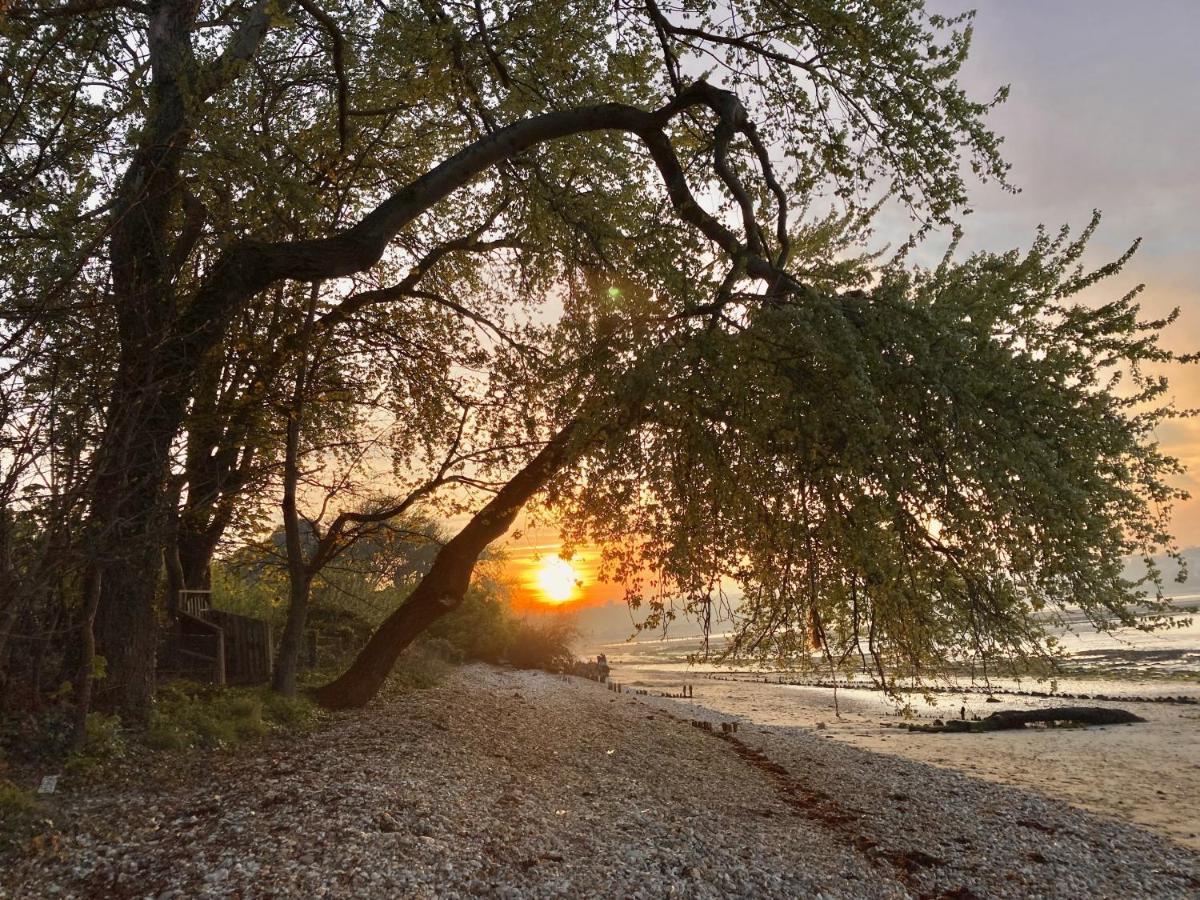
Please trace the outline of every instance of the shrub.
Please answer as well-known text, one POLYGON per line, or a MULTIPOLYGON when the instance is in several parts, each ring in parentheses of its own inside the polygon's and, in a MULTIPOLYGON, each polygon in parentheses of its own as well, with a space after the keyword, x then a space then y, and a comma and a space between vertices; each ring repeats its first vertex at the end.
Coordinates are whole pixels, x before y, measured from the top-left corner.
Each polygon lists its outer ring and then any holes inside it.
POLYGON ((0 813, 4 814, 0 818, 6 821, 10 818, 35 814, 38 808, 36 796, 30 791, 5 779, 0 779, 0 813))
POLYGON ((493 663, 507 663, 519 668, 533 668, 554 671, 570 665, 573 659, 571 645, 578 635, 573 621, 556 614, 541 617, 523 618, 516 616, 501 593, 478 585, 471 588, 461 605, 434 623, 427 632, 431 638, 446 642, 456 648, 463 658, 493 663))
POLYGON ((262 693, 262 717, 274 729, 298 732, 312 731, 319 723, 321 716, 319 707, 310 700, 302 696, 290 697, 266 689, 262 693))
POLYGON ((391 684, 396 688, 403 690, 418 690, 431 688, 442 682, 450 670, 450 664, 436 653, 431 651, 424 643, 415 643, 407 648, 400 656, 391 676, 391 684))
POLYGON ((174 682, 160 690, 145 739, 150 746, 160 749, 210 748, 235 745, 261 736, 272 730, 301 731, 313 728, 319 719, 319 711, 312 702, 302 697, 285 697, 263 688, 216 688, 184 682, 174 682))
POLYGON ((422 641, 421 645, 424 651, 448 663, 458 664, 464 661, 464 652, 447 639, 439 637, 431 637, 422 641))
POLYGON ((493 663, 498 663, 503 659, 510 643, 517 620, 504 600, 498 593, 474 585, 458 607, 433 623, 426 633, 430 637, 444 640, 456 648, 464 658, 493 663))
POLYGON ((542 669, 548 671, 560 671, 570 666, 574 659, 571 646, 579 634, 573 622, 562 618, 551 618, 540 622, 529 619, 518 620, 512 632, 506 654, 508 662, 515 667, 525 669, 542 669))
POLYGON ((94 710, 86 716, 83 745, 68 760, 65 767, 68 772, 83 773, 123 758, 127 755, 128 747, 126 738, 119 716, 109 715, 94 710))
POLYGON ((0 849, 4 849, 28 837, 38 817, 39 805, 35 795, 30 791, 0 777, 0 849))
POLYGON ((0 750, 12 761, 27 764, 38 764, 62 760, 71 749, 74 729, 74 711, 69 705, 63 704, 32 713, 20 715, 0 715, 0 750))

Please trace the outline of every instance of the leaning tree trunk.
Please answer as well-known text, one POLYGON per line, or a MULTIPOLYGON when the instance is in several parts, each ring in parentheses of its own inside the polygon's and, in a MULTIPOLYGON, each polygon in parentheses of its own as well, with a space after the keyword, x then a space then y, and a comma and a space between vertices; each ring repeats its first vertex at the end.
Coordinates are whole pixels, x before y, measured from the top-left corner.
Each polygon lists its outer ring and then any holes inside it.
POLYGON ((315 700, 327 708, 337 709, 363 706, 375 696, 389 675, 400 653, 433 622, 461 604, 470 583, 475 564, 485 547, 506 532, 525 503, 547 483, 568 461, 575 423, 566 426, 452 539, 439 551, 429 572, 421 580, 410 596, 375 632, 347 671, 338 679, 314 691, 315 700))

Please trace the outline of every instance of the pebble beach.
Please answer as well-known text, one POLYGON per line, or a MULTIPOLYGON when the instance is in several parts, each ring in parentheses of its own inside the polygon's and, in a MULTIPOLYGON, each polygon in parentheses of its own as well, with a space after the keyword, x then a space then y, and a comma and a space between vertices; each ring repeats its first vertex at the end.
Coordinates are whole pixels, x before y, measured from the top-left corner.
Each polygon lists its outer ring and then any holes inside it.
POLYGON ((0 873, 0 896, 9 897, 526 897, 1120 897, 1192 898, 1200 894, 1200 854, 1160 833, 1075 807, 1061 799, 855 746, 814 727, 761 725, 742 720, 736 735, 694 727, 695 706, 664 698, 609 691, 603 685, 577 678, 468 664, 431 689, 391 694, 307 737, 197 759, 172 771, 151 771, 98 787, 73 791, 69 782, 52 799, 52 814, 64 833, 59 846, 14 861, 0 873))

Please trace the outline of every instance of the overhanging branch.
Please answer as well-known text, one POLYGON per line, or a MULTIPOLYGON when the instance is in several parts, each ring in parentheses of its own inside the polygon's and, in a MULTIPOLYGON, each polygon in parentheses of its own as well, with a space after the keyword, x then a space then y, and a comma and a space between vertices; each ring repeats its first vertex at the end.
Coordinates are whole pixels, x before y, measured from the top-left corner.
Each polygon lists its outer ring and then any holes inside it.
POLYGON ((689 188, 682 165, 664 128, 682 111, 703 106, 726 118, 742 108, 732 94, 701 81, 692 85, 655 112, 613 103, 552 112, 522 120, 481 138, 398 191, 353 226, 325 238, 269 243, 246 241, 225 250, 179 320, 174 357, 182 367, 218 340, 227 318, 238 306, 279 280, 315 281, 345 277, 368 269, 380 260, 393 237, 420 215, 491 168, 541 144, 576 135, 601 131, 619 131, 636 135, 647 148, 661 176, 676 214, 734 259, 744 259, 747 275, 774 283, 783 280, 800 287, 774 263, 750 247, 700 206, 689 188))

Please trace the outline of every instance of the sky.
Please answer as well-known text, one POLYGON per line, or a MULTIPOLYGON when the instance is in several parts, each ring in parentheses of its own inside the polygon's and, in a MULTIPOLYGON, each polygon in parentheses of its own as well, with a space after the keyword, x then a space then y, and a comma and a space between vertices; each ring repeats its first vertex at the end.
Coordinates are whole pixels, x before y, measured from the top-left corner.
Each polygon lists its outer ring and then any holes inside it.
MULTIPOLYGON (((989 124, 1005 138, 1004 151, 1018 195, 977 183, 972 190, 973 213, 965 218, 962 252, 1028 247, 1037 225, 1084 227, 1096 208, 1105 216, 1085 261, 1100 265, 1116 257, 1140 236, 1144 243, 1123 274, 1096 289, 1096 302, 1115 298, 1141 282, 1147 284, 1142 300, 1147 313, 1159 316, 1177 305, 1183 313, 1163 343, 1181 352, 1200 348, 1200 56, 1194 48, 1200 32, 1200 0, 976 0, 975 43, 960 84, 976 99, 987 99, 1002 83, 1012 86, 1009 100, 990 115, 989 124)), ((1158 440, 1194 471, 1179 484, 1197 497, 1176 508, 1175 528, 1181 547, 1200 545, 1200 420, 1180 420, 1159 429, 1158 440)), ((623 605, 604 606, 621 595, 620 587, 594 584, 594 559, 578 560, 581 585, 573 606, 585 606, 586 627, 606 633, 629 632, 630 618, 623 605)), ((508 547, 513 576, 526 602, 536 591, 538 566, 557 552, 552 530, 536 529, 508 547)), ((1200 365, 1171 371, 1174 400, 1179 407, 1200 406, 1200 365)), ((898 221, 882 228, 879 238, 899 243, 906 235, 911 223, 898 221)), ((935 262, 944 252, 947 235, 933 236, 924 250, 924 262, 935 262)), ((931 0, 931 12, 957 13, 968 5, 931 0)))
MULTIPOLYGON (((1137 237, 1144 241, 1123 275, 1098 287, 1099 299, 1110 299, 1141 282, 1147 286, 1142 298, 1147 313, 1162 314, 1178 305, 1182 316, 1166 335, 1163 344, 1178 351, 1200 350, 1200 56, 1195 47, 1200 31, 1200 2, 1189 0, 976 0, 975 38, 962 83, 970 96, 987 97, 999 84, 1011 84, 1011 98, 988 119, 994 130, 1005 137, 1004 155, 1012 165, 1011 179, 1022 191, 1014 197, 988 185, 973 189, 974 213, 965 219, 965 249, 1026 247, 1037 224, 1084 226, 1094 208, 1103 212, 1103 223, 1091 246, 1090 262, 1101 263, 1116 257, 1137 237)), ((1193 473, 1178 483, 1197 497, 1177 507, 1173 525, 1182 547, 1200 545, 1200 420, 1167 422, 1157 435, 1164 447, 1189 465, 1193 473)), ((1200 406, 1200 366, 1171 370, 1174 402, 1181 408, 1200 406)), ((937 0, 929 6, 939 12, 959 12, 963 5, 937 0)))

